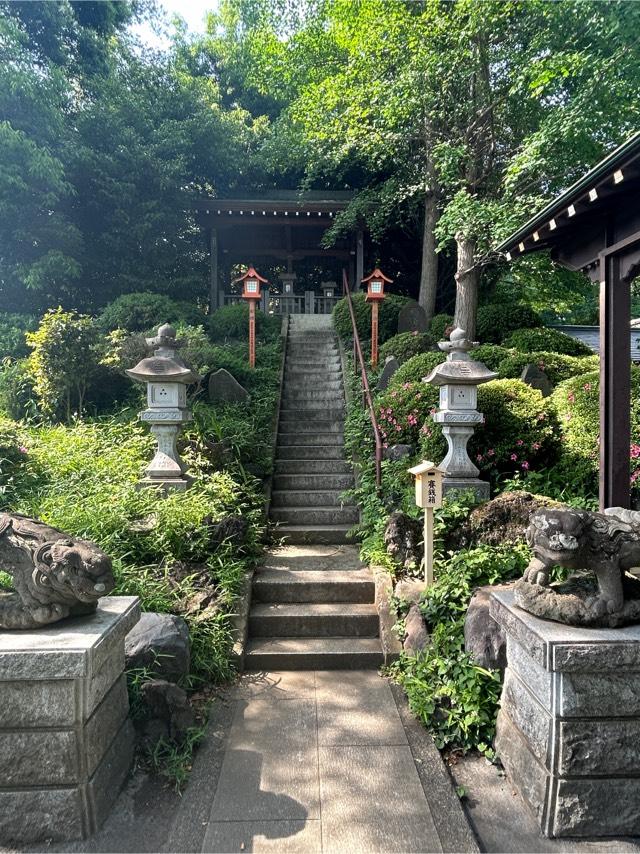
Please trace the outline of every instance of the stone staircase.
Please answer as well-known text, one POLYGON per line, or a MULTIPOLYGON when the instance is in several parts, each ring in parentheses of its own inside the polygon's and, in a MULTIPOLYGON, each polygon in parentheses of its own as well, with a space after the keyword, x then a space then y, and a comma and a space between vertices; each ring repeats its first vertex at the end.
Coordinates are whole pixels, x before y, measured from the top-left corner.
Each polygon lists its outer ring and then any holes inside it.
POLYGON ((291 316, 285 366, 270 517, 278 525, 276 533, 286 544, 270 552, 254 577, 245 670, 361 669, 382 664, 373 578, 359 559, 357 547, 348 544, 348 531, 358 520, 358 507, 341 499, 341 493, 353 485, 353 474, 344 457, 344 389, 339 352, 330 316, 291 316))

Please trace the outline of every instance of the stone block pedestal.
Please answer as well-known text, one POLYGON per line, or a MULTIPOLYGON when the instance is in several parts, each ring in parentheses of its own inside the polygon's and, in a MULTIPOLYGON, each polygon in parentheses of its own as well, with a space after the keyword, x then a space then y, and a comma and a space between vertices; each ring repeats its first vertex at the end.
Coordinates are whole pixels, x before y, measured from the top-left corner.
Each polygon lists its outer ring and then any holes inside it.
POLYGON ((492 591, 490 612, 507 636, 507 663, 495 747, 509 777, 533 811, 545 837, 640 835, 640 626, 612 629, 576 628, 536 618, 514 605, 512 591, 492 591))
POLYGON ((139 619, 139 605, 136 597, 106 597, 100 600, 96 614, 72 619, 34 631, 0 631, 0 842, 32 843, 46 840, 65 841, 83 838, 96 831, 107 816, 130 769, 133 753, 133 731, 128 716, 128 700, 124 669, 124 637, 139 619))

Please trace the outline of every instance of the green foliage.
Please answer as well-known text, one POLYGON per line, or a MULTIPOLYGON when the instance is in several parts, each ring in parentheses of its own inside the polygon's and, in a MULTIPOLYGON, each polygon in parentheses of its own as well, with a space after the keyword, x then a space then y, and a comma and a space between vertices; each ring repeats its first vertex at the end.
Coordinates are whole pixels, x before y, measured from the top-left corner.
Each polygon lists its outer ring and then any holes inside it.
POLYGON ((429 328, 430 333, 435 342, 439 342, 448 338, 447 331, 449 328, 453 328, 454 317, 451 315, 444 313, 433 316, 429 328))
POLYGON ((485 364, 491 371, 497 371, 499 364, 513 352, 504 347, 493 344, 482 344, 471 352, 472 358, 485 364))
POLYGON ((15 362, 7 359, 2 362, 0 369, 0 413, 4 413, 12 419, 17 420, 25 418, 31 419, 37 416, 37 406, 35 400, 34 383, 29 368, 29 362, 26 358, 15 362))
MULTIPOLYGON (((209 319, 209 329, 212 340, 219 345, 227 341, 248 340, 249 308, 247 303, 244 301, 237 304, 225 306, 216 310, 209 319)), ((282 317, 269 315, 257 309, 256 314, 256 337, 271 341, 277 338, 280 334, 282 323, 282 317)))
POLYGON ((22 474, 21 470, 26 458, 28 450, 25 444, 26 440, 19 425, 8 419, 0 417, 0 507, 5 507, 9 504, 18 479, 19 480, 22 474))
POLYGON ((507 344, 504 339, 514 330, 518 330, 522 328, 532 328, 541 326, 541 318, 528 305, 520 303, 501 303, 481 306, 478 310, 477 319, 476 337, 483 343, 489 343, 500 344, 504 342, 506 346, 512 346, 518 349, 524 349, 515 344, 507 344))
MULTIPOLYGON (((394 294, 387 294, 379 307, 379 342, 383 343, 396 335, 399 312, 408 300, 404 297, 394 294)), ((366 301, 364 293, 358 292, 352 294, 352 300, 357 329, 362 344, 369 341, 371 336, 371 307, 366 301)), ((344 342, 352 339, 352 324, 348 304, 346 298, 342 298, 334 305, 333 316, 334 325, 338 334, 344 342)))
POLYGON ((414 356, 401 365, 400 367, 392 377, 388 388, 396 388, 406 383, 420 383, 423 378, 429 375, 435 366, 445 361, 446 357, 442 351, 434 352, 424 353, 414 356))
POLYGON ((477 749, 491 756, 490 745, 494 735, 501 686, 500 673, 476 666, 464 649, 464 617, 474 590, 478 586, 508 581, 522 574, 530 556, 527 547, 523 545, 506 548, 483 546, 450 554, 436 564, 436 580, 420 604, 431 638, 430 644, 416 656, 403 656, 391 667, 391 674, 406 690, 411 709, 433 735, 436 745, 441 749, 448 747, 464 750, 477 749))
POLYGON ((382 364, 388 356, 394 356, 401 365, 415 355, 428 352, 433 347, 433 340, 428 333, 404 332, 393 336, 385 341, 380 348, 379 353, 379 359, 382 364))
POLYGON ((496 367, 501 378, 519 378, 524 368, 529 364, 534 364, 546 373, 552 383, 556 384, 571 377, 585 373, 598 368, 599 359, 597 355, 589 356, 569 356, 557 353, 540 351, 542 352, 519 353, 515 352, 505 357, 496 367))
POLYGON ((42 319, 36 332, 27 333, 27 343, 33 349, 28 361, 28 369, 41 411, 50 418, 71 420, 73 412, 82 415, 88 383, 97 366, 96 342, 97 334, 95 324, 91 318, 58 309, 47 312, 42 319))
POLYGON ((587 345, 556 329, 545 328, 533 329, 524 328, 517 329, 508 336, 504 342, 504 346, 526 353, 542 351, 552 352, 572 356, 592 356, 593 352, 587 345))
POLYGON ((98 319, 99 327, 108 332, 119 329, 131 332, 153 332, 162 324, 169 323, 175 326, 179 323, 197 325, 204 323, 204 316, 193 304, 174 300, 163 294, 147 292, 127 293, 115 299, 104 308, 98 319))
POLYGON ((14 314, 3 312, 0 315, 0 362, 5 358, 19 359, 27 356, 29 352, 26 341, 25 333, 37 329, 37 320, 33 315, 19 314, 14 314))

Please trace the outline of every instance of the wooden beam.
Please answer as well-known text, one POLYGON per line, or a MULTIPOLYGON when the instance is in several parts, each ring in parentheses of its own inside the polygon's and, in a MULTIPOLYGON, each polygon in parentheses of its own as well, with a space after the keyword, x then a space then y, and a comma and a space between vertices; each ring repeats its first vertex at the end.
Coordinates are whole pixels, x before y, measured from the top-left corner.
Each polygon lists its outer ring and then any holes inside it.
POLYGON ((600 444, 599 497, 601 510, 614 506, 629 507, 630 503, 630 334, 630 282, 620 276, 620 256, 606 251, 600 255, 600 444))
POLYGON ((219 305, 218 284, 218 237, 216 228, 212 227, 210 233, 210 313, 213 313, 219 305))

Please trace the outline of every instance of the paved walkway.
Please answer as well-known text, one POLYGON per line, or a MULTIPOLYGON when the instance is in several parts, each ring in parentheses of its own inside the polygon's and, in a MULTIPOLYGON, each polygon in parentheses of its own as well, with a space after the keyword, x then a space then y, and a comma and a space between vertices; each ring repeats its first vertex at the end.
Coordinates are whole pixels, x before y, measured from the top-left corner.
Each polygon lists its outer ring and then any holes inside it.
POLYGON ((297 671, 274 674, 246 675, 236 690, 236 706, 202 847, 203 852, 258 851, 289 852, 436 852, 453 849, 440 838, 389 683, 372 671, 297 671))

